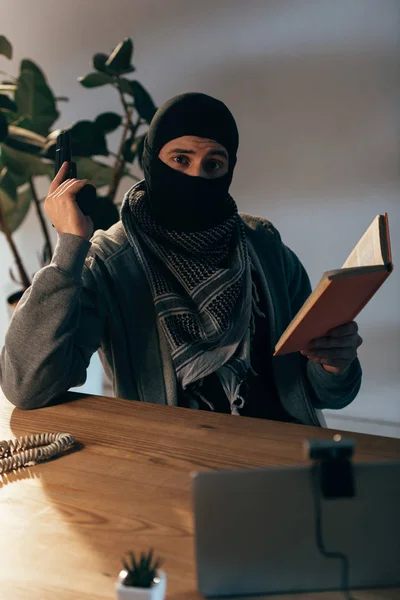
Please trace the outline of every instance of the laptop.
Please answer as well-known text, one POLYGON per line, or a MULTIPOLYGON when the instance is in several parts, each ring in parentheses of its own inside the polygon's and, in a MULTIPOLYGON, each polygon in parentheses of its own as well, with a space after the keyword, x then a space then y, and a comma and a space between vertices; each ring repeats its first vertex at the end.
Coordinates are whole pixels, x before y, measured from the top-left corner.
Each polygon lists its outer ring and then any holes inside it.
MULTIPOLYGON (((318 549, 317 540, 314 481, 310 466, 203 472, 194 474, 192 483, 195 521, 195 536, 198 588, 202 595, 211 597, 259 594, 298 593, 317 591, 340 590, 342 585, 342 561, 337 558, 326 558, 318 549)), ((349 589, 400 586, 400 462, 353 463, 355 496, 351 498, 324 498, 319 489, 320 529, 325 549, 329 552, 341 552, 348 556, 349 566, 349 589)))

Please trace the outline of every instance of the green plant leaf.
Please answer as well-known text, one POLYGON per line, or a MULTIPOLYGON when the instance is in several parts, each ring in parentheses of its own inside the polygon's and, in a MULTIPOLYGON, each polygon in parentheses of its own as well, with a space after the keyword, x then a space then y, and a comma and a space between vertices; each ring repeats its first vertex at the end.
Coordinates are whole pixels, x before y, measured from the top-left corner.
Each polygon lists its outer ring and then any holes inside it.
POLYGON ((75 162, 76 162, 77 172, 79 179, 87 179, 91 181, 96 188, 102 187, 110 184, 113 170, 111 167, 98 162, 89 157, 76 157, 75 162))
POLYGON ((16 88, 17 90, 18 85, 10 82, 4 83, 0 84, 0 92, 15 92, 16 88))
POLYGON ((12 119, 10 123, 9 124, 15 127, 18 127, 26 130, 30 133, 32 131, 31 126, 32 128, 32 120, 30 117, 26 116, 19 116, 16 120, 14 115, 12 115, 12 119))
POLYGON ((65 130, 61 129, 57 129, 49 133, 47 137, 43 148, 41 152, 41 156, 49 159, 55 161, 55 154, 57 138, 60 133, 65 130))
POLYGON ((150 124, 151 121, 157 109, 150 95, 144 87, 137 81, 131 81, 130 83, 132 90, 132 94, 134 98, 135 102, 135 107, 140 117, 150 124))
POLYGON ((1 112, 0 115, 0 143, 7 138, 8 132, 8 125, 6 117, 1 112))
POLYGON ((117 79, 117 84, 120 90, 123 94, 128 94, 133 97, 133 89, 131 85, 131 81, 125 78, 121 77, 117 79))
POLYGON ((55 98, 50 88, 42 71, 36 64, 29 60, 25 59, 21 61, 20 74, 18 81, 18 87, 15 93, 15 101, 18 107, 17 116, 27 116, 31 118, 32 125, 31 130, 43 136, 47 135, 52 125, 60 116, 56 106, 55 98))
POLYGON ((38 154, 43 150, 46 140, 46 138, 30 130, 16 126, 10 125, 8 128, 8 135, 4 142, 7 146, 29 153, 38 154))
POLYGON ((0 54, 5 56, 9 59, 13 58, 12 57, 12 46, 9 40, 4 35, 0 35, 0 54))
MULTIPOLYGON (((73 158, 80 156, 88 156, 97 155, 108 156, 108 150, 105 135, 99 128, 95 122, 83 120, 75 123, 63 129, 65 131, 71 131, 71 139, 73 158)), ((42 156, 54 160, 55 158, 56 139, 58 134, 61 130, 57 130, 48 135, 42 151, 42 156)))
POLYGON ((72 125, 71 129, 71 142, 74 156, 86 156, 99 155, 108 156, 108 151, 105 136, 99 129, 94 122, 83 120, 72 125))
POLYGON ((0 173, 0 202, 2 213, 5 219, 11 233, 17 230, 27 215, 30 206, 31 198, 30 189, 22 190, 17 190, 14 179, 6 166, 0 173))
POLYGON ((12 125, 14 122, 13 115, 14 113, 10 111, 4 110, 0 110, 0 114, 4 117, 8 125, 12 125))
POLYGON ((18 193, 16 202, 10 204, 9 199, 3 194, 3 190, 0 183, 0 202, 2 207, 2 211, 9 229, 11 233, 14 233, 20 226, 26 217, 30 207, 31 197, 30 189, 27 189, 18 193))
POLYGON ((0 172, 0 185, 12 202, 15 202, 17 198, 17 189, 13 178, 8 168, 5 165, 0 172))
POLYGON ((134 571, 138 569, 138 566, 136 562, 136 558, 134 552, 130 552, 129 555, 131 559, 131 570, 134 571))
POLYGON ((54 176, 54 164, 44 161, 40 156, 21 151, 3 144, 1 154, 3 164, 8 167, 16 182, 17 186, 19 186, 26 182, 30 177, 41 176, 43 175, 47 176, 52 180, 54 176))
POLYGON ((3 109, 15 112, 18 110, 17 107, 16 103, 12 100, 6 95, 4 94, 0 94, 0 109, 3 109))
POLYGON ((97 87, 113 83, 114 82, 113 78, 109 75, 105 73, 97 72, 93 72, 83 76, 79 77, 78 80, 84 87, 91 88, 97 87))
POLYGON ((104 134, 110 133, 116 130, 120 126, 122 122, 122 118, 119 114, 111 112, 106 112, 96 116, 95 123, 104 134))
POLYGON ((104 53, 96 53, 92 58, 92 64, 94 68, 95 69, 100 72, 107 72, 107 69, 105 65, 108 59, 108 55, 104 53))
POLYGON ((52 131, 48 134, 46 138, 45 145, 46 145, 50 142, 56 142, 57 138, 62 131, 64 131, 65 130, 60 128, 52 131))
POLYGON ((131 587, 136 587, 149 588, 153 585, 157 570, 162 561, 158 558, 153 562, 154 558, 153 549, 148 552, 141 552, 137 560, 133 552, 129 552, 131 564, 124 560, 123 563, 125 570, 127 574, 123 582, 124 585, 131 587))
POLYGON ((105 63, 105 67, 110 70, 114 73, 120 75, 128 73, 134 71, 134 67, 131 65, 131 61, 133 53, 133 42, 130 38, 126 38, 121 42, 120 42, 112 52, 105 63))

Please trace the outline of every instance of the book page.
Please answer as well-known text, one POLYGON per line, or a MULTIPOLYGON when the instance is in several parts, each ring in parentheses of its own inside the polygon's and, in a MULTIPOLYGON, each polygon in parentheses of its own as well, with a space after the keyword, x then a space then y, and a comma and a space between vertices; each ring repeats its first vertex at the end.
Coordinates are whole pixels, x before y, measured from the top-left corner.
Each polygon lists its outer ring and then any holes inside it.
POLYGON ((380 232, 380 216, 378 215, 364 234, 346 260, 342 267, 342 268, 346 268, 368 266, 380 265, 384 264, 381 247, 380 232))

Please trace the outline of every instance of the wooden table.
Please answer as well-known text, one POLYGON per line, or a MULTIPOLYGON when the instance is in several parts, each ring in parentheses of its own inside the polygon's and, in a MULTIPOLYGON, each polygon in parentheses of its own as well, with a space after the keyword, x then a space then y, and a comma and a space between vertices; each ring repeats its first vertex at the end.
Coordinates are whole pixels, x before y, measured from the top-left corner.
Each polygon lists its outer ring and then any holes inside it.
MULTIPOLYGON (((0 440, 47 431, 71 432, 84 445, 83 449, 53 461, 0 477, 0 600, 113 600, 114 583, 121 566, 120 558, 130 549, 140 550, 152 547, 164 558, 168 577, 168 598, 179 600, 197 600, 193 542, 190 473, 200 469, 299 464, 304 463, 302 445, 305 438, 326 438, 333 434, 329 430, 138 403, 103 397, 69 393, 65 404, 28 412, 16 410, 1 396, 0 401, 0 440)), ((357 444, 356 460, 400 459, 400 440, 358 434, 354 434, 357 444)), ((400 590, 357 591, 357 600, 400 599, 400 590)), ((340 600, 343 596, 339 593, 279 596, 279 600, 340 600)))

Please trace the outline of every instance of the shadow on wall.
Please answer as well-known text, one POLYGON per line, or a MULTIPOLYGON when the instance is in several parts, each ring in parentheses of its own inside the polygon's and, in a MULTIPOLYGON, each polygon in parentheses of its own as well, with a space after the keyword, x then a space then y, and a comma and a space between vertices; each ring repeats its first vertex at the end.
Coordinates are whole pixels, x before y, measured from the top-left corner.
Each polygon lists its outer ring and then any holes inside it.
POLYGON ((398 406, 398 415, 400 423, 400 327, 386 327, 382 326, 378 328, 373 327, 369 328, 360 326, 360 333, 364 342, 359 351, 361 362, 369 365, 368 371, 364 373, 365 378, 372 379, 380 379, 385 381, 399 391, 398 406))
POLYGON ((390 56, 364 55, 357 56, 334 56, 282 57, 260 56, 244 57, 241 62, 225 63, 192 73, 179 74, 185 81, 185 90, 171 81, 168 87, 171 95, 190 90, 209 92, 225 101, 236 117, 241 135, 238 164, 233 191, 238 199, 250 194, 253 199, 269 197, 277 200, 293 197, 315 204, 326 196, 343 205, 350 198, 372 188, 398 185, 397 144, 394 124, 396 115, 395 98, 397 60, 390 56))

